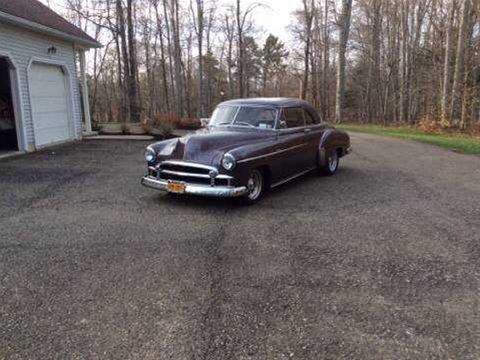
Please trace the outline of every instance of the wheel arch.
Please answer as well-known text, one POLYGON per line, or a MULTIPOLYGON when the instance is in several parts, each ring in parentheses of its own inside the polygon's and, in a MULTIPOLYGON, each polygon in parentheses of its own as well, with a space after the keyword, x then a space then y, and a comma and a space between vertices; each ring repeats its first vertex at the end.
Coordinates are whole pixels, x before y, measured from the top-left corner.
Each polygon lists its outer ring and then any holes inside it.
POLYGON ((326 166, 327 162, 327 151, 332 149, 331 148, 334 146, 333 142, 335 133, 334 129, 328 129, 323 133, 318 146, 318 157, 319 165, 322 166, 326 166))

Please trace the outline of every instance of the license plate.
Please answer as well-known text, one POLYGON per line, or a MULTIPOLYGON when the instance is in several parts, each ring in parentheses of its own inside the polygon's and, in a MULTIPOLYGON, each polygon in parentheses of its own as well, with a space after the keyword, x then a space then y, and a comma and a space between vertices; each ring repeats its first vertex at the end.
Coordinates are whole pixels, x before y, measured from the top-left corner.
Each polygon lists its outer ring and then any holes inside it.
POLYGON ((184 194, 185 192, 186 186, 184 183, 174 182, 169 182, 167 185, 167 187, 168 191, 173 193, 184 194))

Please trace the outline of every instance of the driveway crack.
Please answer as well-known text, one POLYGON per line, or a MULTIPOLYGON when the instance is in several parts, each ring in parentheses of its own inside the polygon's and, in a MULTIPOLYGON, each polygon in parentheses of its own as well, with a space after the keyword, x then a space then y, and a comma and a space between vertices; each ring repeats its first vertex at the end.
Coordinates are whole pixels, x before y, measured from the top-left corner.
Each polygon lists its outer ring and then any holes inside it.
MULTIPOLYGON (((201 325, 201 334, 204 348, 199 358, 204 360, 214 358, 214 355, 217 350, 217 334, 219 327, 218 325, 222 317, 221 305, 225 298, 224 289, 224 274, 221 268, 224 261, 221 250, 226 233, 226 229, 225 222, 220 221, 221 225, 215 236, 210 239, 206 248, 207 258, 210 260, 208 265, 206 274, 210 281, 208 306, 202 316, 201 325)), ((226 217, 228 210, 227 208, 222 217, 226 217)))

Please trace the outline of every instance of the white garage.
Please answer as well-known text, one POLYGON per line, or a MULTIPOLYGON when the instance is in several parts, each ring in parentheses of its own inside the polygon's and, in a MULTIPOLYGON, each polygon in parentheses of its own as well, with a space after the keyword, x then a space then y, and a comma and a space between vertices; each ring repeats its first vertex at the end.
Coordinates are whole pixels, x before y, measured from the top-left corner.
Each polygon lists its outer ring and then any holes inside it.
POLYGON ((0 157, 8 153, 34 151, 45 147, 79 139, 91 130, 87 83, 85 67, 85 52, 92 48, 102 47, 97 41, 37 0, 0 0, 0 157))
POLYGON ((70 114, 69 105, 70 91, 68 87, 68 79, 61 67, 59 66, 35 63, 31 66, 30 73, 30 91, 31 95, 35 143, 37 147, 42 147, 49 144, 59 143, 75 138, 73 118, 70 114))

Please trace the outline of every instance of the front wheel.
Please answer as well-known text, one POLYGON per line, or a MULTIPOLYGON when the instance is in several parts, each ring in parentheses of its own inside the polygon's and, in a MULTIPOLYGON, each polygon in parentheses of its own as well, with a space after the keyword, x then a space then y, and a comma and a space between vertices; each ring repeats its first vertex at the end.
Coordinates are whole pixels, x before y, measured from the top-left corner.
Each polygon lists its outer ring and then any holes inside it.
POLYGON ((265 192, 265 180, 263 174, 260 170, 256 169, 250 173, 249 181, 248 179, 247 184, 247 191, 246 195, 242 198, 242 202, 246 204, 253 204, 257 202, 265 192))
POLYGON ((321 173, 328 176, 332 176, 337 172, 339 165, 339 161, 340 161, 337 150, 335 149, 328 152, 327 153, 325 161, 327 163, 324 165, 319 165, 319 169, 321 173))

